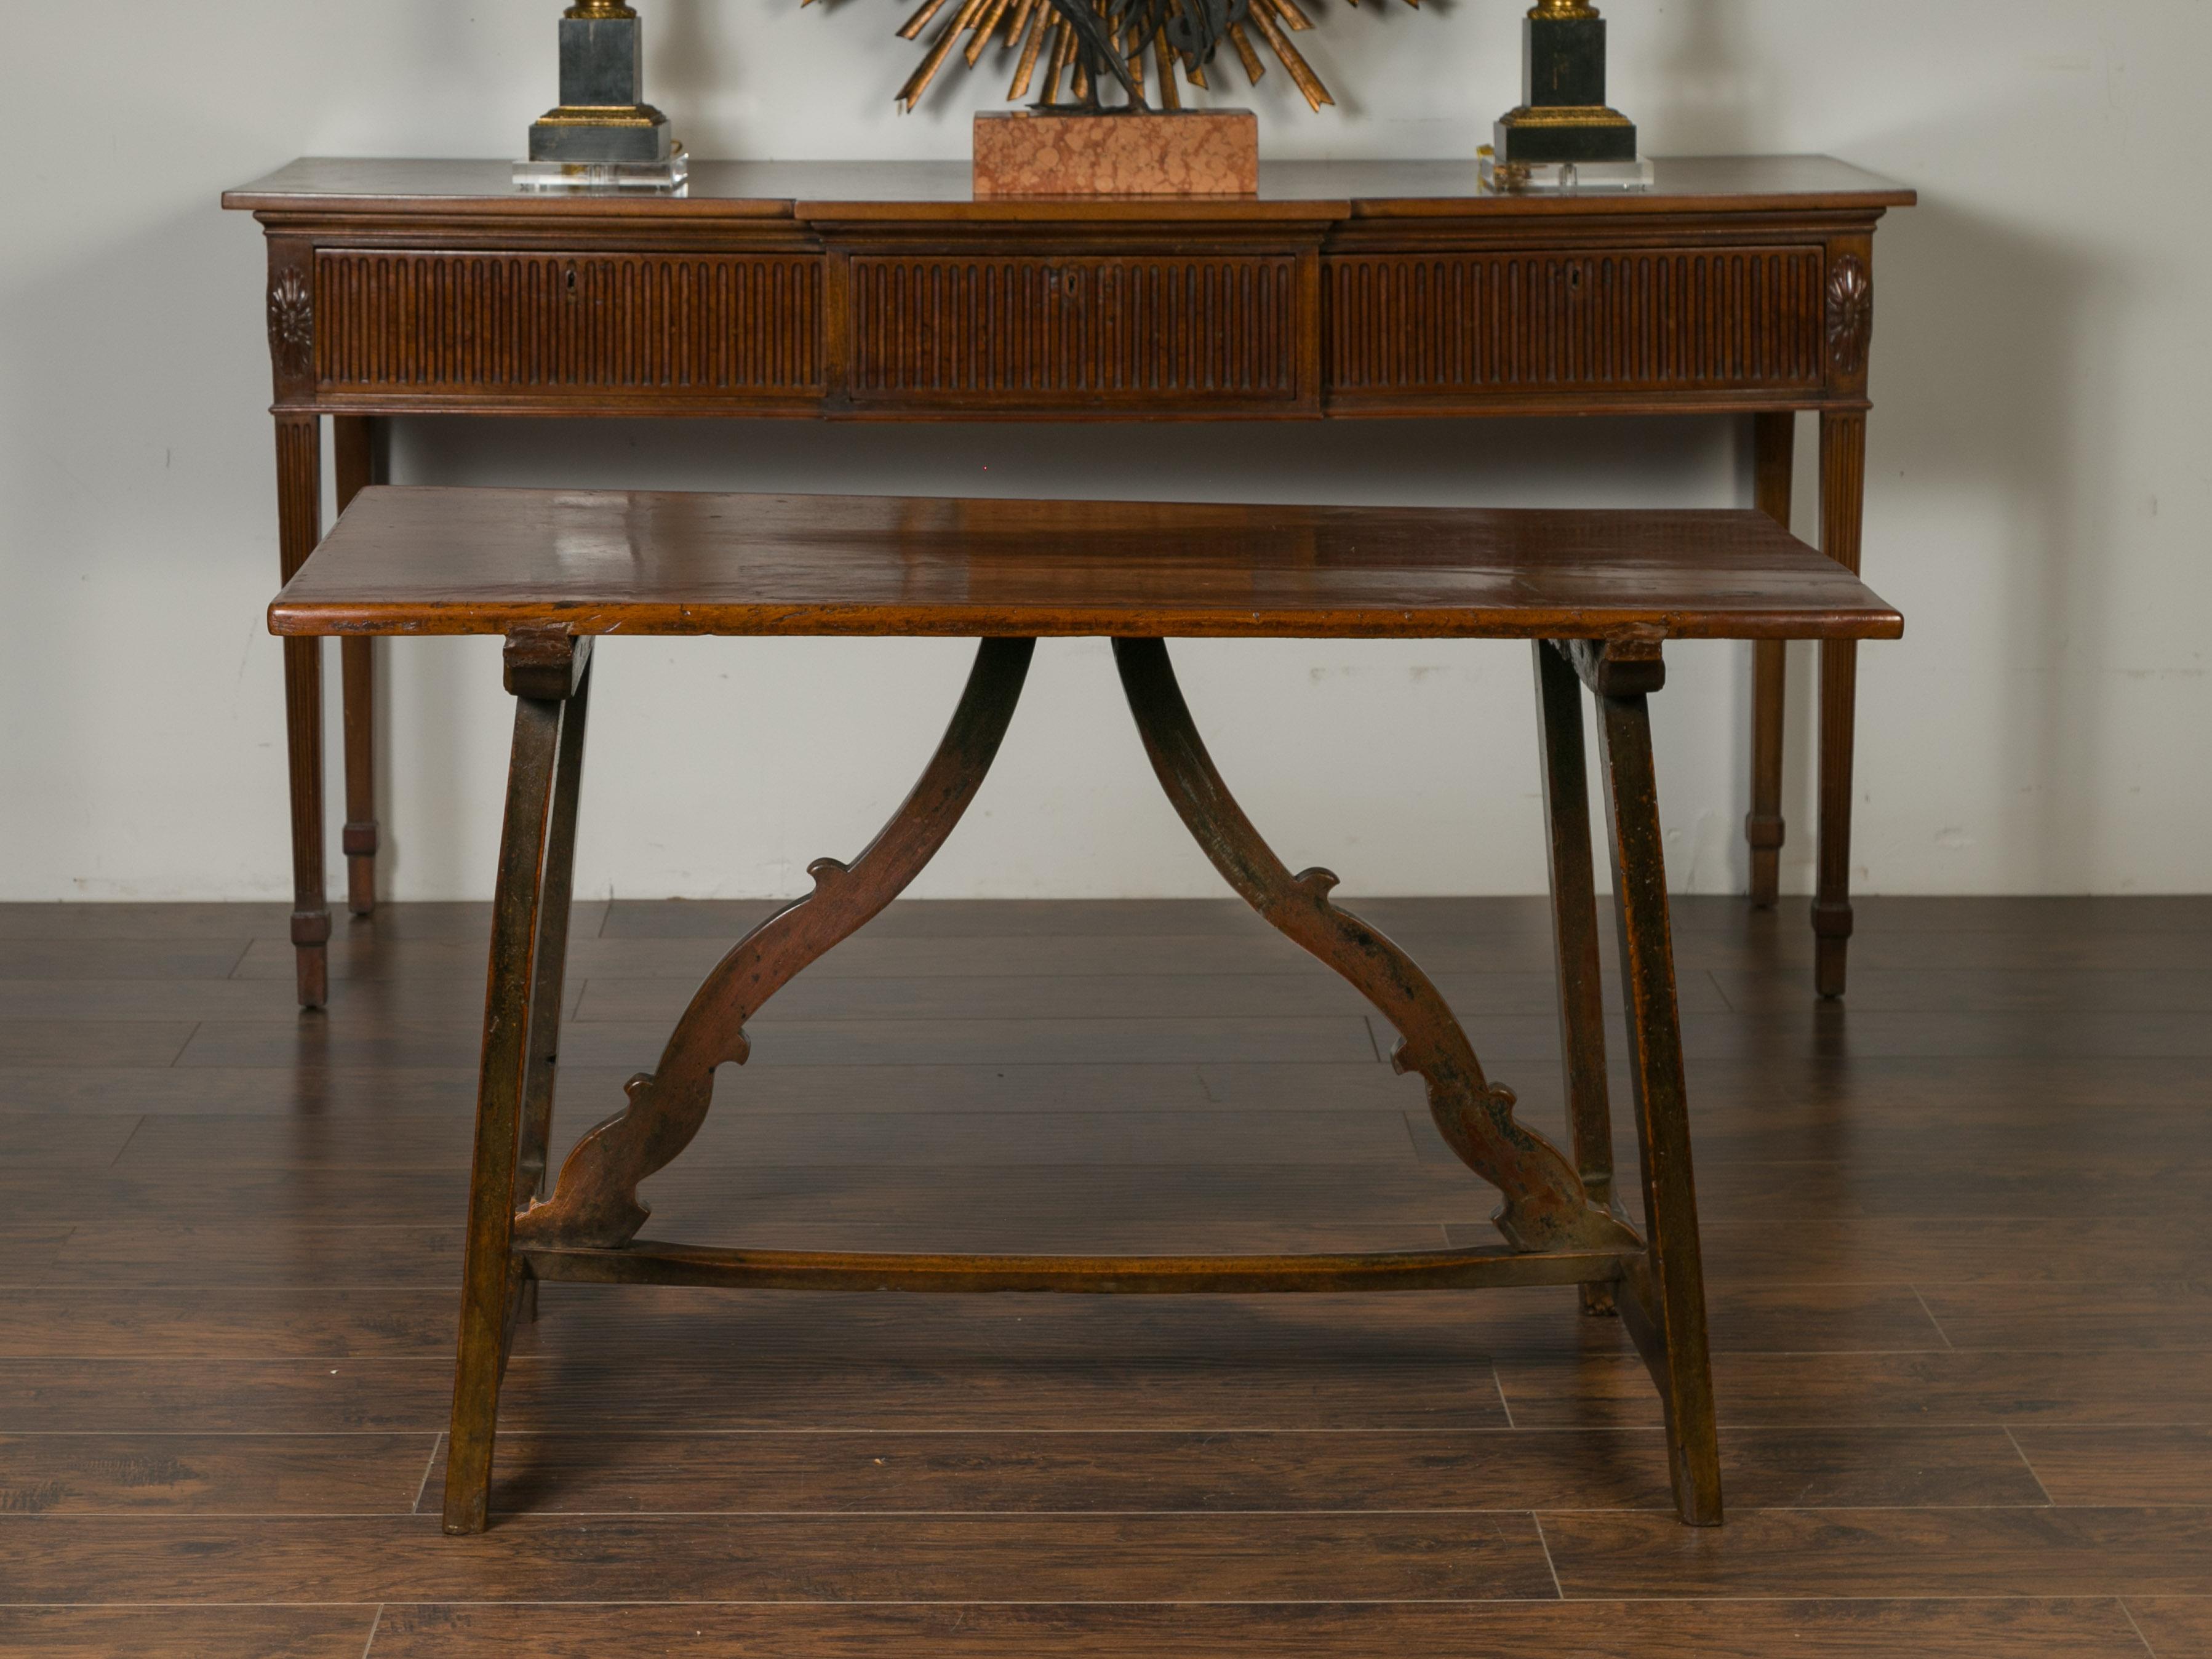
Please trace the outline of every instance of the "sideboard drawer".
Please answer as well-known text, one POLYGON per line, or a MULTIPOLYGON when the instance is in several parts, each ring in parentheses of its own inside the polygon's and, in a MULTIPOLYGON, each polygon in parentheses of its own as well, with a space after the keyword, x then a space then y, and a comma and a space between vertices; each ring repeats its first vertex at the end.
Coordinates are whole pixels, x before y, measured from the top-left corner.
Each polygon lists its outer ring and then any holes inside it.
POLYGON ((1825 381, 1823 251, 1818 245, 1755 247, 1362 253, 1326 258, 1327 350, 1332 404, 1478 400, 1486 397, 1748 392, 1817 392, 1825 381))
POLYGON ((315 256, 314 362, 318 395, 433 402, 465 394, 471 406, 503 402, 554 410, 615 405, 636 397, 663 409, 696 398, 703 406, 817 398, 823 389, 822 261, 814 254, 597 254, 389 252, 323 249, 315 256))
POLYGON ((1317 395, 1303 349, 1314 329, 1299 254, 1110 254, 1055 257, 854 254, 850 262, 850 398, 856 408, 1172 413, 1292 412, 1314 408, 1317 395))

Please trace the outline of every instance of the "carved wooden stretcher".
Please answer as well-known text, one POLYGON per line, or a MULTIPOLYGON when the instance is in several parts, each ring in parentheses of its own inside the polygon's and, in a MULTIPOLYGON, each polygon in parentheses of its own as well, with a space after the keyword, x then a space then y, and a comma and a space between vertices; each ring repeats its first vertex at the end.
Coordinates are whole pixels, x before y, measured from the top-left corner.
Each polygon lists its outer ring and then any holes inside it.
POLYGON ((485 1527, 499 1385, 515 1326, 538 1279, 822 1290, 1184 1293, 1578 1285, 1590 1312, 1620 1311, 1662 1394, 1677 1507, 1692 1524, 1717 1524, 1722 1507, 1681 1055, 1647 699, 1662 687, 1668 638, 1889 638, 1902 621, 1851 574, 1754 512, 1490 512, 368 489, 271 607, 272 629, 289 636, 500 633, 516 717, 494 919, 445 1516, 449 1533, 485 1527), (1400 1032, 1394 1063, 1424 1078, 1437 1126, 1458 1157, 1501 1194, 1498 1247, 1346 1255, 1124 1257, 884 1255, 690 1248, 640 1238, 649 1212, 637 1188, 684 1152, 708 1115, 720 1066, 747 1059, 744 1024, 786 981, 884 909, 930 861, 975 797, 1013 715, 1037 636, 1110 635, 1127 699, 1160 782, 1189 830, 1231 886, 1266 920, 1356 986, 1400 1032), (707 977, 652 1070, 627 1085, 628 1104, 582 1136, 548 1189, 550 1133, 593 636, 623 635, 960 635, 981 641, 945 738, 890 823, 853 862, 816 861, 813 891, 756 928, 707 977), (1522 1124, 1432 982, 1398 945, 1330 901, 1334 873, 1288 871, 1234 801, 1190 720, 1165 644, 1168 637, 1528 638, 1534 642, 1572 1157, 1522 1124), (1644 1198, 1640 1225, 1614 1189, 1580 687, 1596 696, 1644 1198))

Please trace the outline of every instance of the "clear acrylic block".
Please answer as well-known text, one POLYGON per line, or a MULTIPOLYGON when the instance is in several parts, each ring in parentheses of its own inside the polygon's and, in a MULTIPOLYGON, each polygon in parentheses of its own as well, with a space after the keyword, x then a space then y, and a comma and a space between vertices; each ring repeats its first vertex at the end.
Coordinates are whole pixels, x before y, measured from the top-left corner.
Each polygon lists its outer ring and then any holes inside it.
POLYGON ((1504 163, 1499 161, 1486 145, 1479 156, 1480 181, 1486 190, 1503 194, 1639 191, 1650 188, 1654 179, 1654 166, 1648 157, 1624 162, 1504 163))
POLYGON ((688 156, 680 145, 668 161, 659 162, 586 162, 552 161, 526 161, 514 163, 514 182, 517 188, 536 191, 573 190, 647 190, 672 194, 683 193, 688 183, 688 156))

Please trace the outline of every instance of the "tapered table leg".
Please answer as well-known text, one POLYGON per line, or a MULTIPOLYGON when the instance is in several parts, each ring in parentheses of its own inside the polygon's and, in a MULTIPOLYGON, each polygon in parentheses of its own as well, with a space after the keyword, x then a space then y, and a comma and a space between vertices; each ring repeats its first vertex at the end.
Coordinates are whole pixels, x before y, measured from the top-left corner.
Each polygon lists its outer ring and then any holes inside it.
POLYGON ((509 636, 507 683, 516 696, 515 722, 493 918, 484 1029, 464 1267, 462 1305, 443 1511, 443 1528, 451 1534, 482 1531, 487 1523, 499 1388, 525 1286, 512 1254, 522 1114, 533 1051, 530 1026, 548 887, 566 884, 549 879, 552 821, 566 711, 588 653, 562 636, 509 636))
MULTIPOLYGON (((1822 997, 1838 998, 1845 992, 1848 944, 1855 921, 1850 898, 1856 653, 1856 641, 1832 639, 1820 646, 1820 772, 1818 877, 1811 921, 1816 938, 1815 988, 1822 997)), ((1856 574, 1860 565, 1865 469, 1865 414, 1862 411, 1824 412, 1821 417, 1821 506, 1823 550, 1856 574)))
MULTIPOLYGON (((1786 641, 1759 641, 1753 645, 1753 721, 1751 740, 1751 799, 1744 829, 1750 850, 1750 897, 1754 908, 1773 908, 1778 902, 1779 855, 1787 832, 1781 809, 1786 678, 1786 641)), ((1785 530, 1790 526, 1796 414, 1781 410, 1754 415, 1755 504, 1785 530)))
POLYGON ((546 853, 542 915, 533 969, 530 1049, 524 1097, 520 1148, 521 1194, 526 1199, 544 1196, 565 996, 565 966, 573 895, 573 868, 583 766, 591 673, 586 669, 563 715, 546 853))
POLYGON ((1644 1271, 1626 1281, 1621 1310, 1662 1393, 1674 1496, 1683 1520, 1697 1526, 1719 1525, 1723 1514, 1717 1429, 1668 896, 1648 714, 1648 694, 1663 682, 1656 646, 1647 661, 1606 660, 1602 653, 1588 649, 1583 677, 1597 690, 1630 1065, 1645 1200, 1648 1253, 1644 1271))
MULTIPOLYGON (((327 944, 331 928, 325 888, 320 641, 312 636, 286 639, 283 648, 295 899, 289 934, 295 949, 296 995, 301 1007, 322 1007, 327 1000, 327 944)), ((318 416, 285 415, 276 419, 281 576, 288 583, 320 539, 320 437, 318 416)))
MULTIPOLYGON (((375 803, 374 641, 368 638, 349 638, 341 642, 346 819, 342 834, 342 849, 347 860, 349 909, 356 915, 372 915, 375 903, 375 867, 380 840, 375 803)), ((343 514, 361 489, 382 479, 378 424, 370 417, 346 416, 333 420, 337 510, 343 514)))
MULTIPOLYGON (((524 1086, 519 1155, 519 1209, 545 1194, 565 999, 565 966, 572 903, 576 821, 580 804, 589 687, 587 667, 564 712, 557 757, 551 815, 548 828, 542 907, 532 969, 528 1059, 524 1086)), ((521 1288, 520 1318, 534 1322, 538 1313, 538 1289, 534 1279, 521 1288)))
MULTIPOLYGON (((1580 684, 1572 666, 1556 648, 1540 640, 1533 646, 1540 732, 1564 1077, 1575 1159, 1590 1202, 1610 1207, 1613 1196, 1613 1164, 1589 794, 1580 684)), ((1615 1311, 1615 1294, 1610 1285, 1586 1285, 1581 1288, 1584 1311, 1596 1316, 1615 1311)))

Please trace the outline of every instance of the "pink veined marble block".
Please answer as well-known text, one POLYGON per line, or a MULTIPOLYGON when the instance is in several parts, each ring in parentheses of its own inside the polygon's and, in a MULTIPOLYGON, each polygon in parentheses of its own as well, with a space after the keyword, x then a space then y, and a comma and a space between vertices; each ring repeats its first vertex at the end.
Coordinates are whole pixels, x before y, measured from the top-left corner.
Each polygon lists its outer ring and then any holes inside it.
POLYGON ((1037 112, 1021 111, 979 112, 974 118, 973 188, 975 197, 1102 195, 1250 195, 1257 192, 1257 119, 1249 110, 1224 109, 1132 115, 1037 112))

